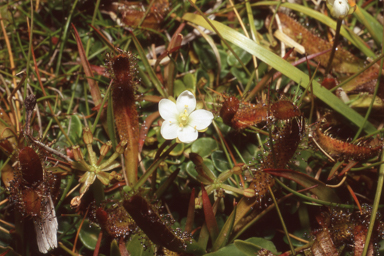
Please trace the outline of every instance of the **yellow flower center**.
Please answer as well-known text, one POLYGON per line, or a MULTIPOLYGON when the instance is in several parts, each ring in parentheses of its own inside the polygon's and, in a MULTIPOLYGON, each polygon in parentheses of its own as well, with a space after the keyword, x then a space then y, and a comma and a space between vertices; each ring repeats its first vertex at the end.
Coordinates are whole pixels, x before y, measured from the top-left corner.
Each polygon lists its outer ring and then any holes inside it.
POLYGON ((189 120, 189 116, 187 111, 185 108, 184 112, 182 112, 179 116, 179 126, 182 127, 186 126, 188 124, 189 120))

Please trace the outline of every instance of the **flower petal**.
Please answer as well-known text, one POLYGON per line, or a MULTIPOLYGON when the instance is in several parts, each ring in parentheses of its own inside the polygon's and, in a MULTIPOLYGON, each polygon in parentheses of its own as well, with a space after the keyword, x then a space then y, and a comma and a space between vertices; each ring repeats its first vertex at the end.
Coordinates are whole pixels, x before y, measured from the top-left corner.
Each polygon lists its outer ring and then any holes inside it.
POLYGON ((198 131, 192 127, 190 126, 186 126, 184 127, 179 127, 179 129, 177 131, 177 136, 180 141, 184 143, 190 143, 196 140, 198 136, 198 131))
POLYGON ((176 104, 172 101, 168 99, 164 99, 160 100, 158 108, 159 108, 159 112, 162 118, 166 120, 170 119, 174 119, 177 118, 178 114, 177 107, 176 109, 176 104))
POLYGON ((196 127, 197 130, 202 130, 206 128, 211 124, 214 117, 212 113, 209 111, 202 109, 200 109, 193 112, 189 115, 189 121, 188 125, 193 127, 194 128, 196 127))
POLYGON ((177 99, 176 104, 178 113, 180 113, 184 112, 184 108, 185 110, 186 108, 189 115, 196 107, 196 100, 192 92, 191 92, 187 90, 183 92, 182 92, 177 99))
POLYGON ((178 134, 179 125, 176 119, 168 119, 163 122, 161 128, 161 134, 163 138, 167 140, 171 140, 176 138, 178 134))

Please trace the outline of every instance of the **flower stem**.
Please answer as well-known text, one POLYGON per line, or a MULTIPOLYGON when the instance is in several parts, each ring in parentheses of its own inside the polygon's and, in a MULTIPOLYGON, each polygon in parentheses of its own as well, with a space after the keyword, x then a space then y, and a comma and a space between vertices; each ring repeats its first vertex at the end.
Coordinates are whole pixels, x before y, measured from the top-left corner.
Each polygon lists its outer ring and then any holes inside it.
POLYGON ((331 65, 334 57, 337 45, 338 45, 340 32, 341 29, 342 19, 338 19, 337 21, 336 32, 334 41, 330 57, 328 61, 327 67, 326 70, 325 75, 326 77, 329 73, 331 69, 331 65))

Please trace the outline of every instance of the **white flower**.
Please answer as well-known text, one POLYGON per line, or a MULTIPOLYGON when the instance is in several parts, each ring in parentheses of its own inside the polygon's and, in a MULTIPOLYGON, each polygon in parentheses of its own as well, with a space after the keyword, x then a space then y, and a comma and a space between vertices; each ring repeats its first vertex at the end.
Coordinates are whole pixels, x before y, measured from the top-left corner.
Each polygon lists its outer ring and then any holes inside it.
POLYGON ((328 3, 331 7, 332 5, 331 11, 332 15, 336 18, 344 18, 348 15, 349 11, 349 5, 347 1, 348 0, 328 0, 328 3))
POLYGON ((197 139, 199 131, 206 129, 211 123, 214 117, 212 113, 203 109, 195 110, 196 106, 196 100, 194 96, 191 92, 186 90, 187 91, 182 92, 175 103, 168 99, 162 99, 159 103, 159 112, 164 121, 161 128, 161 134, 165 139, 170 140, 177 138, 184 143, 190 143, 197 139))

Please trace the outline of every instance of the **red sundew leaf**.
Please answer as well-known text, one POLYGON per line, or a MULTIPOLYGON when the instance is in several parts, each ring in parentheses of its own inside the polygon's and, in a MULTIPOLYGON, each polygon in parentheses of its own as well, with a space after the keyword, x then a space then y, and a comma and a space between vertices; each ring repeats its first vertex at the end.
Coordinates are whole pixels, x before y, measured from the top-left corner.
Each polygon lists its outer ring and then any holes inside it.
POLYGON ((219 229, 216 220, 211 203, 210 202, 208 195, 203 185, 202 186, 202 200, 205 218, 205 222, 207 226, 211 239, 212 243, 214 243, 215 242, 219 232, 219 229))
MULTIPOLYGON (((354 255, 357 256, 362 255, 362 254, 365 244, 366 239, 367 231, 366 227, 363 225, 359 225, 355 227, 353 231, 354 239, 354 249, 355 247, 354 255)), ((372 256, 375 255, 373 244, 371 241, 369 244, 368 251, 366 255, 368 256, 372 256)))
POLYGON ((232 126, 232 120, 239 108, 239 100, 235 97, 227 97, 229 98, 225 98, 221 109, 220 110, 220 115, 222 118, 224 123, 230 126, 232 126))
POLYGON ((186 223, 185 226, 185 231, 187 232, 191 232, 192 230, 194 220, 195 210, 195 188, 193 188, 191 193, 188 210, 186 223))
MULTIPOLYGON (((313 34, 304 27, 299 23, 290 17, 283 13, 279 13, 280 20, 282 29, 284 33, 293 39, 301 38, 300 42, 304 47, 307 53, 311 54, 326 50, 332 48, 332 44, 313 34)), ((364 65, 364 61, 358 58, 348 51, 340 47, 336 52, 332 63, 332 67, 335 71, 345 73, 355 73, 359 71, 364 65)), ((317 57, 316 61, 320 62, 322 65, 326 65, 330 56, 330 52, 317 57)))
POLYGON ((328 187, 324 183, 309 176, 303 173, 291 170, 283 169, 264 169, 264 171, 272 175, 286 178, 291 180, 306 188, 316 185, 318 186, 309 190, 314 194, 321 200, 338 203, 341 202, 337 195, 332 188, 328 187))
POLYGON ((96 210, 96 218, 102 229, 105 233, 114 238, 124 237, 132 233, 137 227, 133 219, 129 215, 125 209, 120 205, 117 207, 112 207, 105 210, 100 207, 96 210))
POLYGON ((107 5, 105 9, 108 13, 113 13, 112 17, 118 17, 118 20, 124 25, 128 27, 135 27, 139 26, 142 20, 141 27, 155 30, 160 30, 162 22, 169 11, 169 1, 159 0, 161 1, 156 1, 155 0, 148 13, 146 9, 149 6, 144 5, 140 2, 121 2, 113 4, 107 5))
POLYGON ((301 137, 305 129, 305 123, 302 118, 298 120, 294 119, 291 121, 287 121, 284 126, 278 132, 274 137, 275 142, 271 151, 265 159, 263 163, 262 168, 285 168, 290 159, 292 158, 296 151, 300 141, 301 141, 301 137))
POLYGON ((123 205, 126 210, 134 220, 136 223, 152 242, 156 244, 164 247, 172 251, 179 252, 185 252, 194 253, 200 255, 205 252, 194 243, 190 244, 189 241, 185 241, 183 237, 176 235, 174 231, 160 218, 157 212, 142 196, 138 195, 134 195, 129 199, 124 201, 123 205))
POLYGON ((258 124, 267 120, 268 116, 268 106, 264 104, 255 104, 249 105, 247 104, 242 107, 240 107, 234 116, 232 120, 232 127, 239 130, 254 125, 258 124))
POLYGON ((226 97, 220 110, 220 115, 222 118, 224 123, 228 125, 237 130, 240 130, 253 125, 256 125, 267 120, 268 114, 272 117, 278 119, 282 120, 289 119, 294 117, 298 117, 302 114, 298 107, 291 102, 287 100, 281 100, 276 102, 271 105, 269 114, 268 110, 268 106, 264 104, 251 104, 244 102, 240 102, 237 98, 232 96, 233 97, 226 97))
POLYGON ((108 217, 108 215, 106 211, 102 208, 98 208, 96 211, 96 217, 100 225, 100 226, 105 227, 107 223, 108 217))
POLYGON ((325 255, 334 256, 339 255, 338 251, 334 244, 332 239, 331 234, 327 229, 316 234, 316 239, 311 248, 312 250, 312 254, 315 255, 325 255))
POLYGON ((41 214, 41 198, 35 190, 31 188, 26 189, 22 190, 22 194, 23 204, 25 208, 24 209, 27 214, 33 216, 40 216, 41 214))
POLYGON ((121 141, 127 141, 127 147, 124 153, 126 171, 129 185, 132 186, 137 182, 137 174, 139 145, 139 131, 140 127, 139 122, 136 104, 136 98, 135 94, 138 81, 136 78, 136 58, 129 52, 121 52, 117 55, 110 58, 107 63, 114 79, 111 89, 112 90, 113 108, 116 127, 121 141))
POLYGON ((272 114, 274 118, 283 120, 284 119, 289 119, 295 117, 299 117, 301 114, 301 112, 298 107, 291 102, 287 100, 281 100, 276 102, 271 105, 271 114, 272 114))
POLYGON ((343 158, 356 161, 360 161, 371 158, 378 155, 382 149, 382 143, 379 142, 377 145, 369 146, 357 145, 350 143, 325 135, 322 131, 319 126, 314 134, 314 138, 321 148, 323 150, 328 154, 333 157, 338 158, 343 158))
POLYGON ((228 125, 237 130, 240 130, 267 120, 268 114, 268 106, 261 104, 249 104, 247 103, 241 104, 240 101, 234 96, 225 98, 222 107, 220 111, 220 115, 222 118, 224 123, 228 125))
POLYGON ((40 158, 37 154, 33 149, 29 147, 26 147, 19 151, 19 158, 21 169, 22 176, 25 181, 31 185, 37 182, 39 182, 43 181, 43 169, 40 158))

